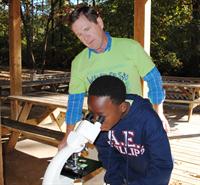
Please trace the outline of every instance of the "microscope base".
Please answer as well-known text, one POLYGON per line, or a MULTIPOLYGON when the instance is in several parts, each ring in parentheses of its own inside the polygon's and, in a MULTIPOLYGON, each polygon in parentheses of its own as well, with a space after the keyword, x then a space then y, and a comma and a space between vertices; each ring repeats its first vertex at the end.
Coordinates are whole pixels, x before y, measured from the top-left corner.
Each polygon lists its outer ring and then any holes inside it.
POLYGON ((95 173, 95 171, 100 170, 102 167, 102 165, 100 161, 97 161, 95 160, 82 157, 78 157, 78 159, 77 166, 79 167, 74 169, 74 168, 70 166, 68 162, 66 163, 65 164, 61 172, 61 175, 64 176, 69 177, 67 178, 74 179, 76 181, 84 181, 84 179, 88 179, 88 176, 92 176, 92 173, 95 173))

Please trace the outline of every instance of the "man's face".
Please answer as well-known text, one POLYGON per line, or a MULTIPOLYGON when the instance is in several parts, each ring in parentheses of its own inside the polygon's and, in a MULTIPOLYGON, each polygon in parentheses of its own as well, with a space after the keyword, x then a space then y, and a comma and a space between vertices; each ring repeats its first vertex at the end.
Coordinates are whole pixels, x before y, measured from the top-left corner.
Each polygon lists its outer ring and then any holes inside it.
POLYGON ((93 96, 89 96, 88 99, 88 105, 89 111, 93 113, 95 121, 98 117, 99 116, 104 116, 105 119, 101 127, 101 130, 104 131, 109 131, 121 118, 124 112, 123 106, 122 105, 123 103, 119 105, 113 103, 110 98, 106 96, 102 97, 93 96))
POLYGON ((97 24, 88 20, 84 15, 80 15, 80 16, 72 25, 72 30, 82 43, 89 48, 94 49, 98 51, 99 47, 100 49, 103 43, 104 34, 103 27, 103 23, 101 18, 99 16, 97 19, 97 24))

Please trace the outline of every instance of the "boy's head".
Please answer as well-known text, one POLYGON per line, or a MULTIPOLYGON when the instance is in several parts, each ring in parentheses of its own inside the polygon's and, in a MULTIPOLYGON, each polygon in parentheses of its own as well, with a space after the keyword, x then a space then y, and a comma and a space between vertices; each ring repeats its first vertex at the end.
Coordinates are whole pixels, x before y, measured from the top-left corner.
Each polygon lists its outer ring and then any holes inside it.
POLYGON ((124 83, 119 78, 112 76, 102 76, 93 81, 89 88, 88 93, 88 105, 89 111, 93 113, 95 120, 99 116, 104 116, 105 120, 102 125, 101 130, 106 131, 110 130, 125 114, 128 110, 129 108, 129 104, 125 102, 126 92, 126 88, 124 83))

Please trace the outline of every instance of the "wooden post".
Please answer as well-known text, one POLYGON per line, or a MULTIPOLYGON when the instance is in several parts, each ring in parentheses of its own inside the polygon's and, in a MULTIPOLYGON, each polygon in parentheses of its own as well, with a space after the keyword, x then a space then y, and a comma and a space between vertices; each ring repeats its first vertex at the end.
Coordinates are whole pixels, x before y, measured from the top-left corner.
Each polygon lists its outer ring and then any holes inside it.
MULTIPOLYGON (((22 68, 21 61, 21 25, 20 6, 20 0, 11 0, 9 3, 9 56, 10 76, 10 94, 13 95, 21 95, 22 93, 22 85, 21 72, 22 68)), ((19 107, 17 103, 18 102, 12 102, 11 105, 11 118, 16 119, 17 116, 19 111, 18 112, 19 107)))
MULTIPOLYGON (((10 94, 13 95, 21 95, 22 93, 22 84, 21 73, 22 69, 21 60, 21 24, 20 5, 20 0, 10 0, 9 5, 9 56, 10 76, 10 94)), ((11 119, 17 119, 19 113, 20 107, 17 101, 12 101, 11 104, 11 119)), ((12 137, 19 137, 14 135, 17 135, 13 133, 12 137)), ((10 151, 9 149, 10 147, 8 146, 7 150, 10 151)))
MULTIPOLYGON (((149 54, 150 54, 150 39, 151 21, 151 0, 134 0, 134 39, 136 40, 143 46, 145 51, 149 54)), ((147 97, 147 92, 148 90, 146 85, 145 85, 142 80, 143 86, 143 96, 146 97, 147 97)))
MULTIPOLYGON (((4 185, 3 168, 3 155, 2 157, 3 154, 2 149, 1 134, 1 118, 0 120, 0 143, 1 141, 0 146, 0 185, 4 185)), ((1 107, 0 109, 0 118, 1 116, 1 107)), ((0 102, 0 108, 1 106, 1 100, 0 102)))
MULTIPOLYGON (((3 185, 4 183, 3 170, 3 157, 2 154, 3 156, 2 147, 2 143, 0 143, 0 184, 3 185)), ((1 125, 0 127, 0 134, 1 132, 1 125)), ((1 135, 0 138, 1 140, 1 135)))

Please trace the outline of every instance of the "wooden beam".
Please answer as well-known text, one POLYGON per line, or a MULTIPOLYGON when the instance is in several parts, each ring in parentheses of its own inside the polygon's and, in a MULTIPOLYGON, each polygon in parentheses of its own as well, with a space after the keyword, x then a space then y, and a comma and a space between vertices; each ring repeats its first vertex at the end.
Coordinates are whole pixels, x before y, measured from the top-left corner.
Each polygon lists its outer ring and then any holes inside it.
MULTIPOLYGON (((144 48, 145 51, 149 54, 150 54, 150 39, 151 21, 151 0, 134 0, 134 39, 138 41, 144 48)), ((146 84, 142 80, 143 93, 143 97, 147 97, 147 93, 148 89, 146 84)))
POLYGON ((138 41, 144 48, 147 53, 150 54, 150 39, 151 21, 151 0, 135 0, 134 3, 134 39, 138 41))
MULTIPOLYGON (((9 3, 9 56, 10 76, 10 94, 13 95, 21 95, 22 93, 22 84, 21 73, 22 69, 21 60, 21 24, 20 5, 20 0, 10 0, 9 3)), ((18 115, 19 111, 19 106, 16 101, 15 103, 14 100, 11 104, 11 116, 14 120, 18 115)))

